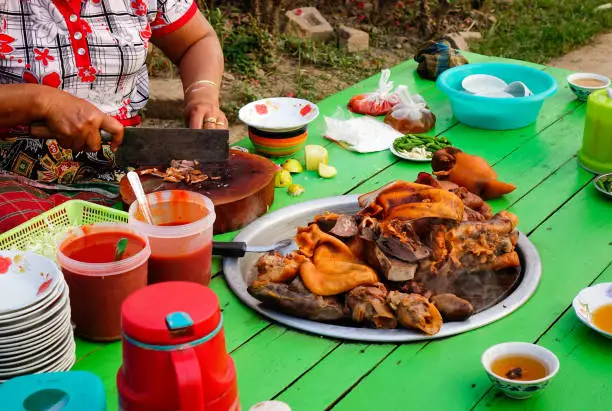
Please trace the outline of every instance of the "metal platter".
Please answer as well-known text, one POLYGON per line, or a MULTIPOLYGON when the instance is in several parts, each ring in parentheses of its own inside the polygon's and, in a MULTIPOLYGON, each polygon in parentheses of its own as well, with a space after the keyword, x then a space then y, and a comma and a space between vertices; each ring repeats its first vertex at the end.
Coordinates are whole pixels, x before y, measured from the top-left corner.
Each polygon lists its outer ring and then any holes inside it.
MULTIPOLYGON (((267 308, 247 292, 247 285, 252 281, 255 274, 253 268, 260 255, 252 253, 242 258, 224 258, 224 270, 226 281, 235 294, 247 305, 262 315, 286 326, 318 335, 349 340, 372 342, 408 342, 448 337, 481 327, 505 317, 523 305, 534 293, 540 281, 541 275, 541 260, 535 247, 527 237, 521 233, 516 250, 519 254, 522 270, 519 282, 507 296, 495 304, 461 322, 445 322, 438 334, 429 336, 417 331, 402 329, 385 330, 341 325, 313 321, 289 315, 267 308)), ((245 242, 253 246, 270 244, 276 241, 294 237, 297 227, 306 225, 316 215, 326 211, 338 213, 357 213, 359 209, 356 195, 332 197, 302 203, 284 208, 261 217, 242 230, 235 240, 245 242)))

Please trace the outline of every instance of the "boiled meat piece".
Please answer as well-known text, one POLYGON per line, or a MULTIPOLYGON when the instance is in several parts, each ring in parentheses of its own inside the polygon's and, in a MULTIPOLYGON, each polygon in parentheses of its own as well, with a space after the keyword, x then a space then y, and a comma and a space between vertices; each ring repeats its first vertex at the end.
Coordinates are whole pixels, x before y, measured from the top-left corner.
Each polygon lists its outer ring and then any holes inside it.
POLYGON ((425 185, 403 181, 395 181, 377 190, 359 197, 359 205, 363 208, 359 215, 372 217, 381 221, 387 221, 398 220, 407 221, 424 218, 436 218, 444 220, 450 220, 458 222, 462 221, 464 205, 462 201, 455 195, 445 190, 432 187, 425 185))
POLYGON ((387 297, 387 301, 390 307, 395 311, 399 324, 406 328, 413 329, 419 329, 429 335, 433 335, 438 333, 443 323, 442 317, 437 308, 421 295, 417 294, 406 294, 396 291, 391 291, 387 297))
POLYGON ((384 223, 380 225, 380 234, 376 241, 378 246, 388 255, 394 258, 409 262, 415 262, 429 257, 430 253, 430 249, 421 243, 418 237, 410 225, 400 221, 395 220, 388 223, 384 223))
POLYGON ((397 327, 397 321, 395 316, 388 306, 386 302, 387 291, 383 284, 377 283, 370 286, 360 286, 353 289, 346 295, 345 302, 347 308, 351 313, 353 320, 358 323, 364 323, 372 327, 382 329, 392 329, 397 327))
POLYGON ((346 215, 340 215, 334 226, 329 233, 334 235, 338 237, 342 237, 346 238, 355 236, 359 233, 359 229, 356 220, 354 216, 346 215))
POLYGON ((464 187, 460 187, 455 183, 445 180, 437 180, 432 174, 421 172, 417 175, 416 183, 428 185, 432 187, 444 189, 455 194, 461 199, 465 206, 463 220, 466 221, 478 221, 487 220, 491 218, 493 214, 491 206, 486 203, 482 198, 472 193, 464 187))
POLYGON ((248 291, 251 295, 271 308, 299 317, 306 318, 315 321, 336 321, 341 320, 347 317, 343 306, 337 297, 324 297, 312 294, 304 285, 298 276, 289 284, 271 282, 254 284, 248 287, 248 291))
POLYGON ((389 281, 408 281, 413 279, 418 268, 418 264, 410 263, 388 256, 373 242, 368 242, 367 247, 367 260, 369 265, 376 269, 379 274, 389 281))
POLYGON ((463 321, 470 317, 474 312, 474 308, 470 302, 455 295, 450 293, 442 293, 434 296, 430 298, 431 301, 441 314, 444 320, 449 321, 463 321))
POLYGON ((282 256, 279 252, 270 252, 261 256, 256 263, 256 268, 258 275, 255 281, 257 283, 275 282, 280 283, 288 282, 294 279, 298 275, 300 265, 307 260, 307 258, 295 252, 292 252, 286 256, 282 256))
POLYGON ((483 216, 485 220, 492 218, 493 214, 492 207, 481 198, 475 194, 471 193, 467 188, 463 187, 459 187, 449 190, 459 197, 463 202, 466 207, 471 209, 483 216))
POLYGON ((439 179, 448 180, 456 184, 485 199, 491 199, 496 198, 515 190, 517 187, 513 184, 503 183, 497 179, 497 174, 485 159, 465 153, 458 149, 453 147, 449 147, 438 150, 434 154, 432 160, 432 168, 435 174, 439 179))
POLYGON ((308 289, 315 294, 327 296, 346 292, 360 285, 373 284, 378 282, 378 276, 374 270, 361 262, 359 257, 355 255, 347 245, 335 237, 323 232, 315 223, 307 227, 299 227, 296 239, 300 252, 307 257, 313 257, 309 260, 300 265, 300 277, 308 289))

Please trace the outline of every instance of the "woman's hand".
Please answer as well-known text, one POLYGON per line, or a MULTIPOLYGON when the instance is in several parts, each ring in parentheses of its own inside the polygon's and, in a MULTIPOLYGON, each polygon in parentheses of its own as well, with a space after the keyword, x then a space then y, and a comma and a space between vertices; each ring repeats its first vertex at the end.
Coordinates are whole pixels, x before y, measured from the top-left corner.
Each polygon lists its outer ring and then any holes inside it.
POLYGON ((195 89, 189 92, 185 97, 185 109, 184 114, 186 122, 191 129, 228 129, 228 123, 225 115, 219 108, 218 98, 216 97, 217 91, 211 88, 211 92, 205 89, 195 89))
MULTIPOLYGON (((75 152, 86 151, 95 152, 100 150, 102 146, 100 130, 104 130, 111 134, 112 138, 110 144, 111 148, 114 152, 123 141, 123 125, 117 120, 105 114, 88 102, 62 91, 50 88, 42 95, 42 116, 51 134, 63 148, 70 149, 75 152)), ((33 129, 33 136, 38 137, 50 137, 46 135, 36 135, 33 129)))

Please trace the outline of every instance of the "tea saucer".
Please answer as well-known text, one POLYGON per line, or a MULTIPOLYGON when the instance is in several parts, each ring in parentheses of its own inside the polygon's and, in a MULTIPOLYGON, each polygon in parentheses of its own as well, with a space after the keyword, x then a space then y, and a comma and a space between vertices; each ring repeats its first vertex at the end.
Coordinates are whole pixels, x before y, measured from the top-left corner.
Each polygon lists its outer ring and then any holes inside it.
POLYGON ((598 328, 592 321, 593 312, 602 306, 612 304, 612 282, 600 283, 584 289, 580 291, 573 300, 572 305, 578 317, 584 324, 608 338, 612 338, 612 333, 607 332, 598 328))

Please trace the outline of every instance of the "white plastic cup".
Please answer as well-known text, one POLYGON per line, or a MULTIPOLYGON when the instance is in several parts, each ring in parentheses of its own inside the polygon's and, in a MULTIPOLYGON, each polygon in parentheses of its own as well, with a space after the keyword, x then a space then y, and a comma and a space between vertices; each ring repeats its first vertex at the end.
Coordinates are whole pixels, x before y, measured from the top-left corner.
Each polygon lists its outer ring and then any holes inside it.
POLYGON ((149 260, 148 279, 149 284, 167 281, 187 281, 196 282, 206 286, 210 283, 211 271, 213 226, 215 219, 214 205, 210 199, 203 195, 193 192, 181 190, 172 190, 147 194, 147 198, 156 225, 151 225, 146 222, 137 202, 133 202, 129 209, 129 224, 148 236, 151 247, 151 256, 149 260))

